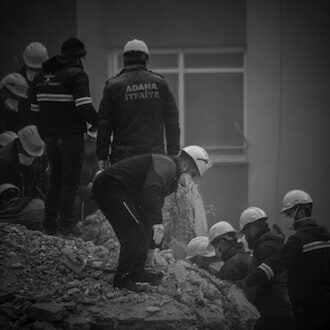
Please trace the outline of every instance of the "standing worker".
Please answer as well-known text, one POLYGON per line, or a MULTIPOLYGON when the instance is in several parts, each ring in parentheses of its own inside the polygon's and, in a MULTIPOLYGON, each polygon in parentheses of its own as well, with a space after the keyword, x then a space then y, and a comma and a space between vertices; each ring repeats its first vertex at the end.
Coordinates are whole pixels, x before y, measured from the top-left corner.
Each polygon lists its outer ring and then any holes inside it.
POLYGON ((118 264, 113 284, 114 287, 136 290, 135 282, 146 282, 153 283, 162 277, 162 273, 144 271, 149 244, 152 238, 152 229, 154 242, 159 245, 165 232, 162 223, 162 210, 164 198, 175 190, 181 175, 186 172, 194 178, 200 178, 211 166, 208 155, 203 148, 196 146, 190 146, 183 149, 179 156, 173 157, 157 154, 148 154, 133 156, 118 162, 102 172, 96 177, 92 189, 93 195, 101 210, 109 220, 115 233, 121 245, 118 264))
MULTIPOLYGON (((292 308, 288 293, 286 281, 286 273, 283 272, 276 275, 270 282, 257 285, 255 298, 253 302, 260 312, 260 317, 257 322, 254 329, 256 330, 287 329, 285 330, 293 329, 293 319, 292 308)), ((268 217, 264 211, 257 207, 249 207, 240 215, 240 233, 244 233, 249 248, 253 253, 252 264, 254 268, 262 264, 265 260, 279 252, 284 242, 284 235, 280 235, 270 230, 267 221, 268 217)))
POLYGON ((307 193, 301 190, 294 190, 287 193, 284 197, 282 203, 283 206, 281 212, 284 216, 284 220, 287 225, 287 229, 292 229, 296 231, 283 246, 278 254, 271 257, 259 265, 257 269, 247 276, 244 282, 249 285, 268 283, 284 270, 287 271, 289 293, 293 308, 296 329, 310 329, 317 330, 330 328, 330 316, 329 312, 330 300, 330 234, 325 228, 318 225, 311 217, 312 213, 313 201, 307 193))
POLYGON ((112 165, 118 161, 134 155, 152 153, 165 154, 164 142, 164 127, 166 139, 166 150, 168 155, 178 155, 180 148, 180 134, 178 110, 173 96, 166 82, 163 77, 146 69, 149 57, 149 51, 147 46, 143 41, 135 39, 128 42, 125 46, 123 52, 124 69, 116 76, 108 80, 98 112, 98 124, 97 153, 100 169, 105 169, 107 166, 110 142, 112 136, 110 161, 112 165))
POLYGON ((90 123, 94 129, 97 123, 97 115, 92 103, 89 90, 89 83, 87 75, 83 68, 81 59, 85 57, 86 53, 85 45, 77 38, 71 37, 63 43, 61 49, 62 54, 53 57, 43 63, 41 72, 36 76, 32 89, 31 110, 39 113, 40 133, 46 143, 46 150, 49 162, 50 172, 49 188, 46 200, 44 226, 47 234, 55 234, 57 230, 57 217, 58 219, 58 233, 65 236, 79 235, 79 231, 73 220, 73 210, 79 184, 84 148, 84 134, 86 130, 86 122, 90 123))

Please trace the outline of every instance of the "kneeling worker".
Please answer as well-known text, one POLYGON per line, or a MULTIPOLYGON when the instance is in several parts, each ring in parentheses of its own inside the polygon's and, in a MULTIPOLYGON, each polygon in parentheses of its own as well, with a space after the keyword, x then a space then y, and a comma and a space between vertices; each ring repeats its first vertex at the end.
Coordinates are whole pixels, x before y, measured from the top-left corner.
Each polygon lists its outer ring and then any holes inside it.
POLYGON ((119 240, 121 246, 118 264, 113 286, 120 288, 136 289, 134 282, 148 282, 153 283, 162 277, 163 273, 148 272, 144 269, 150 242, 152 238, 152 229, 154 233, 153 238, 156 244, 160 243, 164 234, 164 229, 162 223, 162 209, 164 197, 175 191, 180 177, 183 173, 187 173, 197 180, 211 167, 209 156, 203 148, 196 146, 189 146, 184 148, 179 156, 173 157, 157 154, 148 154, 129 157, 115 164, 98 175, 93 184, 92 193, 101 210, 109 220, 119 240))

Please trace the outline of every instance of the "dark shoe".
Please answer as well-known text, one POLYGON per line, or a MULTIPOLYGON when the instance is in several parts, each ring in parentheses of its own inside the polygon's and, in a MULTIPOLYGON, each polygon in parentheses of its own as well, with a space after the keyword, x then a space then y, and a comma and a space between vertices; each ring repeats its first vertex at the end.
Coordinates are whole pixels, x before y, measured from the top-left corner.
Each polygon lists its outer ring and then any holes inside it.
POLYGON ((44 232, 48 235, 56 235, 57 229, 57 221, 55 220, 50 221, 44 220, 43 223, 44 228, 44 232))
POLYGON ((116 288, 121 289, 125 289, 136 292, 140 292, 144 290, 143 289, 137 286, 131 279, 128 273, 122 274, 116 273, 113 280, 113 287, 116 288))
POLYGON ((164 275, 165 274, 161 271, 149 270, 148 271, 144 270, 143 272, 136 273, 132 272, 131 277, 132 281, 137 282, 146 282, 152 285, 153 284, 159 284, 161 281, 164 275))

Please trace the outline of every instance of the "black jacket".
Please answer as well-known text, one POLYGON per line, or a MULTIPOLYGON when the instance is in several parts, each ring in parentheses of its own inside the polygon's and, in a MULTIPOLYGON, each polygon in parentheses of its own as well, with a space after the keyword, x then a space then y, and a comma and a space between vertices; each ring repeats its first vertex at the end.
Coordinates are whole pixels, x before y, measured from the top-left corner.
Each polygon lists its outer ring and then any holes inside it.
POLYGON ((224 263, 220 270, 216 276, 221 279, 230 281, 235 282, 243 279, 248 274, 251 264, 251 255, 246 252, 245 251, 242 243, 236 243, 233 247, 224 252, 221 259, 224 263))
POLYGON ((17 145, 19 142, 18 138, 4 147, 0 149, 0 184, 6 183, 10 183, 18 187, 21 191, 21 197, 40 197, 37 187, 42 190, 44 181, 45 171, 47 167, 47 163, 45 155, 39 157, 35 157, 33 163, 29 166, 24 166, 20 164, 18 157, 18 152, 17 145))
POLYGON ((111 156, 113 162, 117 161, 116 157, 112 154, 119 148, 119 154, 123 153, 122 159, 129 156, 146 153, 164 153, 164 127, 165 125, 166 143, 167 154, 176 155, 179 153, 179 144, 180 132, 178 118, 178 110, 176 106, 174 98, 166 82, 161 76, 147 70, 145 66, 139 65, 125 67, 118 75, 107 82, 99 109, 98 116, 98 125, 97 154, 98 158, 102 160, 106 159, 108 154, 111 134, 113 133, 113 140, 111 146, 111 156))
POLYGON ((141 204, 144 213, 149 219, 151 224, 162 224, 162 209, 165 197, 170 194, 176 189, 178 180, 176 160, 167 156, 158 154, 147 154, 130 157, 118 162, 98 175, 92 190, 99 189, 105 189, 107 186, 110 190, 113 185, 119 186, 124 189, 136 202, 141 204), (99 187, 96 182, 103 182, 99 187))
MULTIPOLYGON (((261 313, 264 311, 273 315, 278 315, 282 317, 293 317, 291 305, 288 293, 286 281, 287 281, 286 273, 283 272, 276 275, 272 280, 265 283, 261 283, 257 286, 255 299, 254 303, 261 313)), ((267 228, 260 233, 253 243, 253 260, 252 258, 253 269, 255 269, 262 263, 272 256, 278 253, 283 245, 284 241, 284 236, 273 233, 267 228)))
POLYGON ((86 130, 86 121, 93 125, 97 124, 97 115, 92 103, 89 90, 89 83, 87 75, 83 69, 82 65, 75 62, 72 58, 58 55, 43 63, 42 71, 35 77, 33 85, 30 90, 31 111, 39 113, 38 124, 41 135, 44 138, 48 136, 74 134, 83 134, 86 130))
POLYGON ((273 256, 264 262, 253 272, 246 278, 246 284, 251 285, 258 283, 264 283, 272 279, 278 274, 285 270, 287 271, 288 281, 288 287, 291 301, 295 307, 309 303, 330 292, 330 234, 325 228, 318 225, 312 220, 305 220, 299 227, 296 233, 288 239, 277 255, 273 256))

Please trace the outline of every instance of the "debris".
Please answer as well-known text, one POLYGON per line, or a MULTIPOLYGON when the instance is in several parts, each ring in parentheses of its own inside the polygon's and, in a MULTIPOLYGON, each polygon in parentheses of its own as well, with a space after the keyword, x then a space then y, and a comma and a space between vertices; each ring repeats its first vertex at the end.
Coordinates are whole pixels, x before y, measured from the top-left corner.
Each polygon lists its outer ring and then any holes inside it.
POLYGON ((60 304, 52 303, 37 303, 32 305, 29 309, 29 315, 32 319, 36 320, 53 322, 55 321, 59 321, 62 319, 63 315, 63 309, 61 305, 60 304))

